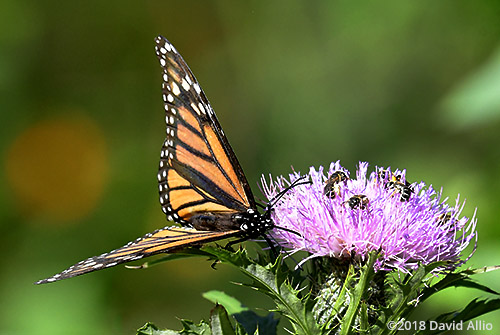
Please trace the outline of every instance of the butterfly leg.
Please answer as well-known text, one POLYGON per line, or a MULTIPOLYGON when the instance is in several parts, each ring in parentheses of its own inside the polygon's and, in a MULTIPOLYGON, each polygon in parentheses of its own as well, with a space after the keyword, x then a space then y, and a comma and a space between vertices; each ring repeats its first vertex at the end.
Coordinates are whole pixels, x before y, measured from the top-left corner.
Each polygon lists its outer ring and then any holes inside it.
POLYGON ((271 250, 271 260, 273 264, 279 256, 279 253, 274 244, 269 237, 265 234, 262 235, 271 250))

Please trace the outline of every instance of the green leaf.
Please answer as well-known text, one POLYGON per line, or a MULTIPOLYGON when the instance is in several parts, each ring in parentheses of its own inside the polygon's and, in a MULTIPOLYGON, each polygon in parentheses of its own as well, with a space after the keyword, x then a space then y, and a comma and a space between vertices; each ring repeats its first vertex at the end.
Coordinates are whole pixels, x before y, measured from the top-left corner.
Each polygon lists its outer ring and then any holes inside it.
POLYGON ((222 305, 226 309, 229 314, 234 314, 249 310, 248 307, 243 306, 236 298, 232 297, 221 291, 216 290, 212 290, 201 294, 204 298, 214 303, 214 304, 218 304, 222 305))
POLYGON ((210 323, 211 333, 214 335, 236 335, 236 334, 231 324, 229 317, 225 308, 221 305, 217 305, 211 310, 210 319, 210 323))
POLYGON ((423 299, 420 295, 426 279, 431 272, 436 269, 441 267, 447 263, 444 262, 436 262, 426 265, 422 265, 411 273, 406 276, 402 281, 394 280, 392 284, 388 286, 388 294, 387 307, 383 309, 378 321, 377 324, 382 330, 381 334, 395 334, 397 330, 390 330, 385 326, 390 322, 397 322, 403 318, 407 318, 417 304, 423 299))
POLYGON ((500 269, 500 265, 496 265, 498 266, 486 266, 481 268, 473 269, 469 269, 462 271, 465 273, 471 275, 484 273, 498 270, 500 269))
POLYGON ((467 321, 475 318, 487 313, 500 309, 500 299, 480 299, 476 298, 469 303, 464 309, 459 312, 452 312, 440 315, 435 320, 439 322, 454 322, 467 321))
POLYGON ((155 325, 151 323, 148 323, 144 325, 144 326, 137 330, 137 335, 176 335, 180 334, 180 332, 171 330, 159 330, 155 325))
POLYGON ((498 269, 498 267, 487 267, 479 269, 471 270, 466 270, 455 273, 448 274, 442 279, 433 285, 423 290, 420 300, 422 302, 434 294, 449 287, 465 287, 478 289, 487 293, 496 295, 500 295, 499 293, 489 288, 470 279, 469 276, 473 274, 485 273, 486 272, 498 269))
MULTIPOLYGON (((474 321, 469 321, 487 313, 500 309, 500 299, 488 300, 473 299, 462 311, 456 311, 443 314, 432 320, 440 324, 450 324, 454 323, 456 324, 463 323, 463 330, 465 333, 471 323, 475 330, 476 328, 474 321)), ((417 334, 433 335, 445 333, 443 330, 430 330, 430 326, 431 320, 427 320, 426 323, 428 325, 426 330, 419 331, 417 334)))
MULTIPOLYGON (((361 303, 362 299, 366 296, 366 292, 373 277, 375 273, 374 268, 375 261, 378 257, 378 253, 373 252, 369 254, 368 262, 361 268, 361 273, 360 278, 358 282, 354 288, 350 293, 351 297, 349 305, 345 315, 342 319, 342 323, 340 333, 342 335, 353 334, 353 330, 356 319, 361 303)), ((367 330, 365 328, 361 330, 367 330)))
POLYGON ((183 326, 183 330, 179 333, 183 334, 210 335, 211 333, 210 325, 206 322, 205 321, 201 321, 198 325, 194 323, 195 322, 189 320, 181 319, 181 323, 183 326))
MULTIPOLYGON (((319 328, 312 315, 310 306, 309 295, 302 295, 301 291, 293 289, 288 279, 293 273, 283 264, 283 260, 280 256, 274 264, 268 265, 266 259, 261 257, 256 261, 249 258, 245 250, 240 250, 233 252, 224 249, 207 246, 201 249, 197 250, 197 254, 207 256, 212 259, 227 263, 236 267, 253 281, 243 285, 251 287, 273 299, 277 306, 277 311, 289 319, 293 326, 296 334, 315 334, 319 333, 319 328)), ((258 329, 261 334, 263 329, 258 329)))
POLYGON ((226 309, 228 313, 234 317, 237 322, 241 324, 246 333, 252 334, 259 330, 260 334, 269 335, 275 335, 277 331, 277 325, 279 320, 274 319, 274 314, 270 313, 265 316, 260 316, 243 305, 236 299, 220 291, 213 290, 203 294, 203 297, 215 303, 221 304, 226 309))
POLYGON ((267 314, 267 316, 260 316, 252 311, 244 311, 233 316, 244 328, 247 334, 253 334, 257 332, 262 335, 276 335, 277 331, 277 327, 279 320, 274 319, 274 314, 272 313, 267 314))

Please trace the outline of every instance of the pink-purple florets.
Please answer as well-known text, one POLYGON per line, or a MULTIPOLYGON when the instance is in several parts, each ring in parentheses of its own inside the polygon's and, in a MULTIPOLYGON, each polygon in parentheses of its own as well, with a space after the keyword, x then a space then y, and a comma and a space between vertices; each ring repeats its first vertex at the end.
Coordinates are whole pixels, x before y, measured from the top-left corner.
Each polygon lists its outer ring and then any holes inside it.
MULTIPOLYGON (((460 217, 464 204, 457 198, 454 206, 449 206, 441 194, 423 183, 410 183, 406 181, 405 171, 377 168, 368 175, 368 163, 360 163, 354 177, 337 162, 331 164, 326 175, 322 166, 317 170, 311 167, 308 174, 311 184, 302 184, 288 190, 285 195, 273 208, 273 219, 278 229, 273 230, 273 236, 285 246, 296 251, 304 250, 310 253, 311 257, 364 258, 372 251, 380 251, 380 257, 377 265, 378 269, 399 269, 404 270, 415 269, 419 263, 426 264, 438 261, 447 261, 451 268, 462 264, 461 257, 462 252, 477 235, 475 214, 470 220, 466 217, 460 217), (331 193, 325 194, 325 186, 329 177, 336 171, 342 171, 349 179, 336 182, 331 193), (278 228, 282 227, 295 231, 297 235, 278 228), (349 201, 353 197, 359 197, 362 201, 349 201)), ((270 200, 302 175, 293 172, 287 181, 283 176, 269 183, 262 177, 262 184, 265 195, 270 200)))

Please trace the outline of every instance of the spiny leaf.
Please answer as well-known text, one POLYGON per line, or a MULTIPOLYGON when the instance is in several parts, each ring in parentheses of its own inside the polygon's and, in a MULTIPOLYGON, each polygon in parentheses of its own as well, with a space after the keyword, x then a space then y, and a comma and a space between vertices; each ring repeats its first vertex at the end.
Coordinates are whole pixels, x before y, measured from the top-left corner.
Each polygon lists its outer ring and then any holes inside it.
MULTIPOLYGON (((276 335, 277 329, 277 325, 279 320, 275 319, 273 313, 270 313, 265 316, 260 316, 243 305, 236 299, 220 291, 213 290, 202 294, 205 298, 215 303, 222 304, 229 314, 233 316, 236 321, 240 323, 246 333, 251 334, 255 333, 258 328, 260 334, 269 335, 276 335)), ((238 332, 237 328, 235 332, 238 332)))
POLYGON ((211 310, 210 319, 210 327, 212 335, 236 335, 234 330, 229 319, 227 312, 222 305, 217 305, 211 310))
POLYGON ((500 299, 480 299, 476 298, 471 301, 464 309, 458 312, 452 312, 440 315, 435 320, 439 322, 452 322, 467 321, 475 318, 487 313, 500 309, 500 299))
MULTIPOLYGON (((226 250, 206 247, 200 250, 211 256, 215 257, 221 261, 232 265, 236 267, 253 281, 243 285, 251 287, 265 294, 274 300, 277 306, 277 310, 291 321, 296 334, 314 334, 318 332, 318 327, 312 315, 310 306, 308 304, 309 296, 299 297, 301 292, 292 288, 287 278, 288 271, 283 271, 282 264, 283 260, 279 256, 274 264, 259 264, 248 257, 246 251, 242 250, 235 252, 230 252, 226 250)), ((265 262, 261 258, 259 261, 265 262)))
POLYGON ((469 269, 462 271, 465 273, 471 275, 484 273, 493 271, 498 270, 500 269, 500 265, 495 265, 497 266, 487 266, 475 269, 469 269))
POLYGON ((369 254, 368 262, 361 268, 359 280, 354 288, 350 293, 351 299, 346 313, 342 319, 342 324, 340 332, 343 335, 352 334, 354 326, 362 300, 365 296, 365 294, 373 277, 375 272, 374 267, 375 262, 378 257, 378 253, 374 252, 369 254))
POLYGON ((426 280, 429 274, 436 269, 441 267, 446 263, 442 262, 434 262, 434 263, 419 266, 416 270, 406 276, 404 280, 400 282, 396 280, 389 286, 392 297, 388 299, 387 306, 381 314, 377 323, 382 329, 382 334, 395 334, 396 330, 390 330, 386 327, 381 326, 387 324, 392 321, 395 322, 407 317, 412 311, 417 303, 422 301, 422 297, 419 296, 426 280))
POLYGON ((257 330, 260 335, 276 335, 277 331, 277 327, 279 320, 274 318, 274 314, 272 313, 267 314, 267 316, 260 316, 252 311, 244 311, 233 316, 244 328, 248 334, 254 334, 257 330))
POLYGON ((210 325, 206 322, 202 321, 198 324, 196 324, 192 321, 184 319, 181 319, 181 323, 183 326, 183 330, 179 333, 183 334, 210 335, 211 333, 210 325))
POLYGON ((144 326, 137 330, 137 335, 179 335, 180 333, 181 332, 170 330, 159 330, 155 325, 151 323, 148 323, 144 325, 144 326))

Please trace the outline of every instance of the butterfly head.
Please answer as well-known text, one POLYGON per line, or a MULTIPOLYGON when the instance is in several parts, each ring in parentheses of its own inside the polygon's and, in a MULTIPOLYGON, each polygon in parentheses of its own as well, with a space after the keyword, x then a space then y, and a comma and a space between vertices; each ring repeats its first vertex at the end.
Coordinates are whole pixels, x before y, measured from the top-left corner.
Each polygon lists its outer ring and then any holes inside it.
POLYGON ((238 213, 233 215, 233 221, 237 223, 242 231, 247 235, 252 238, 260 236, 266 233, 270 229, 274 228, 274 223, 271 218, 270 211, 266 211, 263 215, 256 210, 251 208, 244 212, 238 213))

